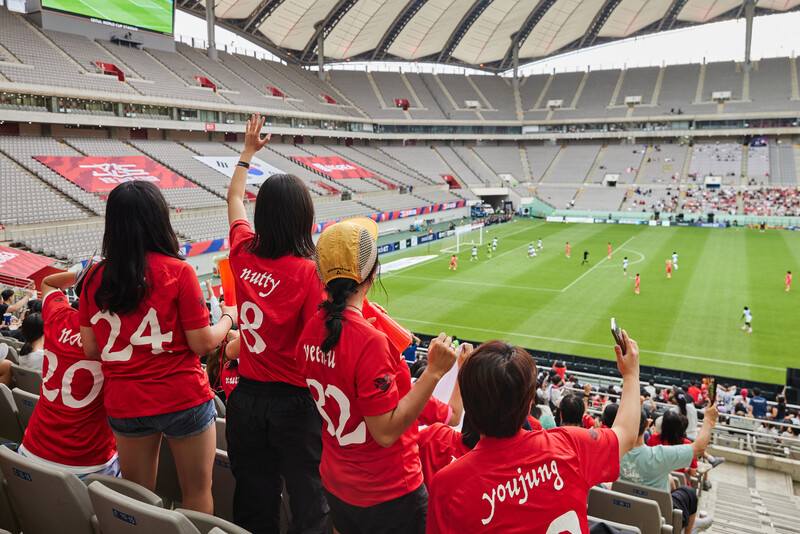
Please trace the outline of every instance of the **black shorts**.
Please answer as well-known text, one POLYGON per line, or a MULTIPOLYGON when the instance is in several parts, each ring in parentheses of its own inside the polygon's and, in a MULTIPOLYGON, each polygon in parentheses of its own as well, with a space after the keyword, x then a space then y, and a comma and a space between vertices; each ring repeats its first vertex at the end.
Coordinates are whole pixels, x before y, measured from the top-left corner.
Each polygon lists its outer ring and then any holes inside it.
POLYGON ((398 498, 368 507, 358 507, 345 502, 326 490, 326 495, 330 511, 330 516, 337 531, 341 534, 379 534, 383 533, 414 534, 424 534, 426 529, 428 494, 426 487, 423 483, 418 489, 398 498))
POLYGON ((697 512, 698 500, 697 494, 693 488, 689 486, 682 486, 671 492, 672 499, 674 508, 679 508, 682 512, 682 526, 687 527, 690 517, 697 512))

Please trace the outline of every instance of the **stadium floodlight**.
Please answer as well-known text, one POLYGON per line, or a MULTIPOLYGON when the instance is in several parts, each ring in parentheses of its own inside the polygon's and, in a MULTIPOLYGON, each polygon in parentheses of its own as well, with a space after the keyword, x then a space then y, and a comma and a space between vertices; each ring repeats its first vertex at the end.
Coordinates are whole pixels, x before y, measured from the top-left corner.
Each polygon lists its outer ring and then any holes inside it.
POLYGON ((483 222, 476 222, 462 226, 458 226, 455 230, 456 242, 455 246, 448 247, 441 250, 442 253, 459 253, 462 247, 470 248, 474 246, 482 245, 482 240, 484 224, 483 222))

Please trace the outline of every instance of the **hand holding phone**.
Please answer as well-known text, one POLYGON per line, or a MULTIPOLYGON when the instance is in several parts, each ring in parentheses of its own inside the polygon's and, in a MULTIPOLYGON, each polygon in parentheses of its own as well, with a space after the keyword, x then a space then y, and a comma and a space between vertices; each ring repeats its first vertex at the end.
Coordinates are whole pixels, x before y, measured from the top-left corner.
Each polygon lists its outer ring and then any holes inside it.
POLYGON ((627 351, 627 347, 622 335, 621 330, 616 323, 615 318, 611 317, 611 328, 612 334, 615 340, 616 344, 620 346, 623 355, 625 355, 627 351))

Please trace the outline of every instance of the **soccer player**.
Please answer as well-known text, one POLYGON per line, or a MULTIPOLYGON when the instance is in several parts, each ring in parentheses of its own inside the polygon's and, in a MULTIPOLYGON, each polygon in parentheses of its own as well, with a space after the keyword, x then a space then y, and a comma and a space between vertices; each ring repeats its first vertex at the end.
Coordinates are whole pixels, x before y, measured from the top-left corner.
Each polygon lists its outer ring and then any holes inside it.
POLYGON ((740 328, 743 330, 747 329, 748 333, 752 333, 753 332, 751 324, 752 320, 752 313, 746 305, 743 311, 743 317, 746 323, 740 328))
POLYGON ((665 263, 666 263, 666 268, 667 278, 670 279, 671 279, 672 266, 672 261, 668 259, 665 263))
POLYGON ((451 257, 450 264, 448 270, 452 269, 453 270, 457 270, 457 262, 456 264, 457 257, 458 256, 454 255, 451 257))
POLYGON ((673 252, 672 256, 672 260, 675 270, 678 270, 678 256, 677 252, 673 252))
POLYGON ((492 248, 490 244, 487 244, 487 259, 491 259, 492 257, 492 248))
POLYGON ((538 243, 538 249, 541 250, 543 249, 543 243, 542 238, 539 238, 538 243))
POLYGON ((569 258, 570 258, 570 246, 569 242, 566 242, 566 257, 569 258))
POLYGON ((497 246, 498 242, 498 238, 496 236, 493 240, 492 247, 492 251, 496 251, 497 246))
POLYGON ((588 250, 585 250, 583 254, 583 260, 581 264, 582 265, 586 263, 588 263, 588 250))
POLYGON ((529 245, 528 252, 528 256, 532 258, 533 258, 535 254, 533 242, 529 245))
POLYGON ((477 261, 478 259, 478 251, 477 246, 473 246, 472 251, 472 255, 470 261, 477 261))
POLYGON ((786 289, 784 289, 788 292, 790 290, 790 286, 792 278, 792 274, 791 271, 787 271, 786 277, 785 279, 786 289))
POLYGON ((635 294, 640 294, 640 275, 641 274, 637 273, 635 279, 635 294))
POLYGON ((623 259, 623 275, 626 276, 627 276, 628 259, 629 258, 625 257, 623 259))
POLYGON ((608 242, 607 247, 608 258, 612 257, 611 256, 611 244, 612 243, 608 242))

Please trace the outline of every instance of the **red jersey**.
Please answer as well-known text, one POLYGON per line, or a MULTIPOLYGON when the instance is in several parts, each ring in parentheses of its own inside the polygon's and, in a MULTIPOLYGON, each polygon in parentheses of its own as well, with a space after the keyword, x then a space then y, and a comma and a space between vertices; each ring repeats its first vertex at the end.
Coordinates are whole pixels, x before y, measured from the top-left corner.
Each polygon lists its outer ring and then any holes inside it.
POLYGON ((432 425, 436 423, 441 423, 448 424, 449 421, 453 413, 452 407, 446 403, 433 396, 431 396, 426 404, 417 421, 421 425, 432 425))
POLYGON ((695 403, 701 402, 700 401, 700 395, 701 391, 699 387, 694 386, 691 386, 687 389, 686 393, 690 395, 695 403))
POLYGON ((306 383, 300 373, 295 357, 297 341, 304 325, 324 299, 323 288, 314 264, 311 260, 288 255, 277 259, 267 259, 256 256, 247 251, 247 246, 255 236, 247 220, 237 220, 230 227, 230 264, 235 280, 238 313, 242 340, 239 361, 239 374, 249 379, 265 382, 282 382, 305 388, 306 383))
POLYGON ((450 263, 450 265, 455 265, 456 263, 456 258, 454 257, 452 257, 450 263))
MULTIPOLYGON (((670 446, 670 444, 665 442, 662 438, 662 434, 652 434, 647 442, 647 446, 653 447, 659 445, 670 446)), ((697 469, 698 465, 696 456, 692 460, 690 467, 692 469, 697 469)), ((689 439, 683 438, 683 444, 687 444, 691 445, 692 443, 689 439)), ((675 471, 683 473, 686 469, 682 468, 675 471)))
POLYGON ((641 277, 637 276, 635 278, 635 286, 638 288, 640 284, 640 278, 641 277))
POLYGON ((617 435, 611 430, 588 430, 572 427, 562 427, 549 430, 520 431, 514 437, 502 439, 483 437, 473 450, 440 471, 431 483, 427 521, 427 533, 501 532, 506 533, 522 532, 588 534, 586 506, 589 489, 598 483, 616 480, 619 474, 619 453, 617 435))
POLYGON ((792 280, 792 274, 788 274, 787 273, 785 281, 788 286, 791 282, 792 280))
POLYGON ((318 311, 305 326, 297 347, 297 360, 323 420, 323 450, 320 468, 321 479, 326 489, 348 504, 361 507, 368 507, 403 496, 419 488, 423 479, 417 443, 419 432, 415 423, 391 446, 383 447, 373 439, 363 417, 381 415, 396 408, 400 399, 412 389, 407 362, 391 347, 386 335, 376 329, 358 312, 348 308, 344 311, 342 335, 336 347, 327 353, 321 352, 320 345, 328 333, 323 324, 327 316, 323 309, 318 311))
POLYGON ((60 291, 53 291, 44 297, 42 314, 44 321, 44 346, 43 381, 38 402, 26 430, 22 446, 35 456, 51 462, 76 467, 90 467, 104 465, 116 456, 115 441, 107 420, 104 404, 103 385, 104 381, 100 361, 86 358, 82 349, 78 312, 71 307, 66 297, 60 291))
POLYGON ((420 430, 418 444, 425 484, 429 488, 435 474, 445 467, 471 450, 462 442, 462 433, 447 425, 440 423, 436 423, 420 430))
POLYGON ((81 327, 91 327, 101 351, 102 369, 105 380, 105 406, 109 416, 116 418, 142 417, 169 413, 197 406, 212 399, 214 394, 210 387, 207 375, 201 367, 198 355, 194 354, 187 343, 185 331, 207 327, 210 321, 203 294, 193 268, 181 260, 149 251, 146 256, 147 268, 146 277, 150 290, 137 309, 122 316, 98 309, 94 297, 101 280, 103 265, 99 265, 87 278, 80 300, 79 318, 81 327))
POLYGON ((582 423, 584 428, 589 429, 594 428, 595 424, 595 420, 592 416, 587 413, 585 413, 582 419, 582 423))
POLYGON ((238 384, 239 379, 238 364, 238 360, 233 360, 226 362, 226 363, 220 373, 219 379, 219 383, 225 394, 225 398, 229 398, 232 392, 238 384))

